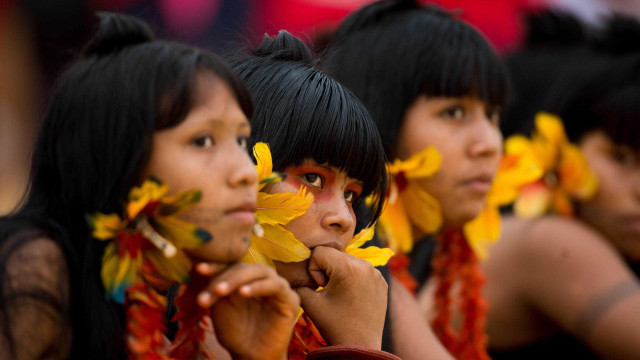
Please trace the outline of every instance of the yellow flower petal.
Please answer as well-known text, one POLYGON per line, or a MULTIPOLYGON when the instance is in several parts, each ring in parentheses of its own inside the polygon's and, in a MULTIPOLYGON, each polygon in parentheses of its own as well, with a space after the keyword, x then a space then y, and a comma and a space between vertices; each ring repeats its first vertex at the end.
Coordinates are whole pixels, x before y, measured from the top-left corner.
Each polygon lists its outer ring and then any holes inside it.
POLYGON ((280 225, 263 224, 264 233, 263 237, 252 236, 251 249, 256 251, 273 260, 284 262, 295 262, 304 260, 310 257, 311 252, 303 243, 296 239, 292 233, 280 225))
POLYGON ((434 233, 438 231, 442 224, 442 218, 440 205, 437 200, 421 188, 419 184, 413 180, 408 180, 406 190, 400 192, 400 197, 404 206, 404 209, 411 223, 417 226, 424 232, 428 234, 434 233))
POLYGON ((367 228, 363 229, 357 234, 353 237, 349 244, 348 243, 347 249, 352 249, 361 247, 362 245, 373 238, 375 231, 375 226, 372 226, 367 228))
POLYGON ((261 190, 265 186, 270 183, 274 183, 279 181, 283 178, 278 174, 273 172, 272 163, 272 157, 269 148, 267 144, 262 142, 257 142, 253 149, 253 153, 257 163, 255 167, 258 175, 258 183, 259 181, 258 189, 261 190))
POLYGON ((429 146, 420 152, 416 153, 406 160, 402 160, 396 159, 393 163, 389 165, 389 170, 390 174, 395 175, 401 172, 405 173, 405 178, 409 179, 422 178, 431 176, 440 169, 442 158, 438 151, 433 146, 429 146))
POLYGON ((275 269, 275 265, 271 259, 259 252, 254 249, 250 248, 240 261, 253 264, 258 263, 263 264, 275 269))
POLYGON ((596 176, 591 171, 588 166, 586 159, 577 146, 573 145, 567 145, 562 148, 562 158, 558 168, 561 188, 567 192, 576 199, 585 200, 594 195, 598 184, 596 176))
POLYGON ((527 218, 531 218, 539 216, 545 213, 551 202, 551 194, 542 181, 538 181, 538 182, 524 186, 521 190, 520 194, 516 200, 514 206, 514 212, 519 216, 527 218))
POLYGON ((500 214, 497 208, 486 204, 485 205, 479 216, 465 225, 463 229, 466 238, 470 246, 480 259, 486 259, 488 255, 488 247, 498 240, 500 233, 500 225, 501 221, 500 214))
POLYGON ((412 249, 413 241, 411 226, 408 218, 403 207, 402 200, 398 197, 394 203, 388 202, 381 215, 378 221, 377 227, 380 235, 386 242, 389 247, 395 251, 399 251, 406 253, 412 249))
POLYGON ((347 249, 346 252, 351 255, 358 258, 365 260, 369 262, 374 266, 381 266, 385 265, 394 254, 392 250, 388 248, 381 248, 374 246, 370 246, 366 248, 355 248, 347 249))
POLYGON ((129 202, 127 206, 127 214, 129 219, 134 219, 146 206, 150 202, 159 200, 168 192, 169 188, 167 184, 161 184, 157 181, 153 180, 147 180, 139 187, 134 187, 129 194, 129 202))
POLYGON ((282 225, 286 225, 292 220, 304 214, 314 201, 312 193, 307 193, 305 187, 301 187, 297 193, 283 193, 269 194, 259 191, 258 196, 256 216, 260 224, 282 225))
POLYGON ((113 214, 105 215, 100 213, 96 213, 95 215, 88 217, 89 223, 92 229, 92 236, 99 240, 104 240, 111 239, 117 236, 117 232, 123 228, 124 224, 120 218, 117 214, 113 214))

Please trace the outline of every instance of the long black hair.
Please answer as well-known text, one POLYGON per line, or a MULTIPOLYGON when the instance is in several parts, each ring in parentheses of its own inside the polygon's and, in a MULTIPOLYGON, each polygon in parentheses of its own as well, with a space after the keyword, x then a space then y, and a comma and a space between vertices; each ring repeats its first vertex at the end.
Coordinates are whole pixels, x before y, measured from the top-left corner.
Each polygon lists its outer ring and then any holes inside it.
POLYGON ((394 158, 398 132, 402 124, 406 109, 419 95, 453 97, 474 96, 494 107, 504 108, 508 100, 509 86, 505 67, 489 44, 478 31, 439 7, 427 5, 423 6, 414 0, 397 0, 393 1, 380 1, 366 6, 351 15, 340 25, 322 60, 322 69, 353 91, 367 107, 378 127, 389 158, 394 158))
MULTIPOLYGON (((85 220, 85 214, 120 212, 131 187, 138 184, 149 159, 154 132, 175 126, 182 122, 196 100, 196 84, 198 73, 209 72, 228 85, 246 116, 250 118, 253 110, 250 95, 241 81, 221 58, 193 47, 155 40, 152 32, 146 24, 130 16, 102 13, 96 35, 86 48, 82 57, 62 75, 48 107, 35 147, 29 188, 23 204, 14 218, 44 218, 57 224, 64 234, 55 238, 60 243, 70 264, 71 278, 74 358, 111 359, 124 357, 124 315, 121 307, 106 298, 100 281, 101 258, 105 244, 92 239, 85 220)), ((0 300, 11 295, 0 293, 0 300)))
POLYGON ((377 195, 369 213, 358 219, 365 224, 371 224, 377 219, 382 209, 386 187, 385 155, 378 132, 366 109, 350 91, 312 66, 313 59, 309 48, 299 39, 282 30, 275 38, 266 36, 260 47, 249 54, 241 53, 230 57, 232 66, 245 81, 251 92, 255 103, 255 113, 252 122, 251 146, 260 141, 269 143, 273 156, 274 170, 283 171, 290 166, 301 165, 305 159, 311 158, 320 163, 326 163, 347 172, 348 176, 364 182, 363 193, 353 206, 358 208, 362 199, 371 194, 377 195))

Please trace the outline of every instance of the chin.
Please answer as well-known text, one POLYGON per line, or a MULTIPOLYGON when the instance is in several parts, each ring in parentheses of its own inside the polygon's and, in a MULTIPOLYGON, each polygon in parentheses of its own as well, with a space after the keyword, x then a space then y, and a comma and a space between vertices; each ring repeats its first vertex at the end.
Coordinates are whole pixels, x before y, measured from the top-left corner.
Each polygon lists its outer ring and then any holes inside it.
POLYGON ((250 246, 250 242, 246 239, 249 237, 235 237, 224 242, 214 239, 196 249, 190 251, 189 254, 198 259, 204 261, 222 263, 230 263, 238 261, 246 254, 250 246))

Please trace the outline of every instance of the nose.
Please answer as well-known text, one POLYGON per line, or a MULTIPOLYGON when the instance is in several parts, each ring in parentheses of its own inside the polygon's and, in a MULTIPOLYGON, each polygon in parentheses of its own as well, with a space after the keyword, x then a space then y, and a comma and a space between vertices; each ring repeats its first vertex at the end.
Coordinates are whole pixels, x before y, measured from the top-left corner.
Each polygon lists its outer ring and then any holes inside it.
POLYGON ((249 156, 247 151, 234 143, 232 154, 229 154, 229 163, 231 167, 230 175, 228 178, 228 182, 231 187, 248 186, 257 186, 257 173, 252 161, 249 156))
POLYGON ((333 194, 330 200, 323 202, 324 212, 322 218, 322 226, 326 229, 340 233, 348 232, 353 226, 355 222, 355 219, 353 219, 351 211, 342 194, 333 194))
POLYGON ((472 158, 485 157, 493 157, 501 155, 502 143, 502 135, 497 125, 492 123, 487 117, 483 109, 474 113, 473 125, 470 129, 470 142, 468 148, 468 153, 472 158))

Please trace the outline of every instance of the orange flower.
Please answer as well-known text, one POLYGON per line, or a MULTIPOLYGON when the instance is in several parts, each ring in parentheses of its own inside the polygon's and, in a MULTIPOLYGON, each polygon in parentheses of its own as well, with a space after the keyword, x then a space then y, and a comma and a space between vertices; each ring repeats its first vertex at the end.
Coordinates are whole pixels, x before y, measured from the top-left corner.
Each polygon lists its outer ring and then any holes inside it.
POLYGON ((590 170, 584 157, 577 146, 569 142, 565 134, 561 120, 552 114, 540 113, 536 117, 536 129, 531 140, 521 136, 515 136, 508 139, 506 143, 506 151, 515 154, 525 154, 533 157, 537 164, 543 171, 543 176, 536 182, 523 187, 515 203, 514 209, 516 214, 525 217, 535 217, 547 212, 555 212, 567 216, 573 216, 572 200, 585 200, 593 196, 597 188, 597 178, 590 170))
POLYGON ((542 176, 542 170, 536 163, 534 158, 526 154, 514 154, 506 153, 501 160, 499 169, 494 179, 481 213, 473 220, 465 225, 463 230, 466 238, 470 246, 480 259, 486 259, 488 252, 488 247, 499 239, 501 222, 500 216, 499 207, 513 202, 516 198, 520 189, 525 185, 530 184, 538 179, 542 176))
POLYGON ((440 206, 437 200, 420 187, 419 180, 430 177, 439 170, 442 160, 440 155, 434 147, 429 147, 405 160, 395 160, 393 164, 388 164, 388 169, 391 179, 388 194, 389 194, 386 206, 378 222, 379 233, 393 251, 410 252, 413 245, 413 238, 410 224, 414 224, 426 233, 434 233, 441 227, 442 221, 440 206))

